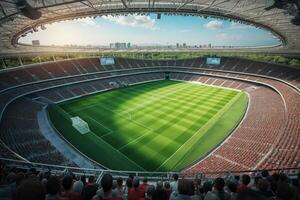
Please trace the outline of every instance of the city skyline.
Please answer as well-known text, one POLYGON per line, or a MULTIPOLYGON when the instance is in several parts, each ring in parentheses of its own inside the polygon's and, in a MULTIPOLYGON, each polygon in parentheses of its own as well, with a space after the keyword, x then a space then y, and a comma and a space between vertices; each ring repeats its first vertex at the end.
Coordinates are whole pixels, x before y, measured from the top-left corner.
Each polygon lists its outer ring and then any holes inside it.
POLYGON ((185 43, 189 46, 195 46, 211 44, 213 46, 273 46, 279 44, 278 39, 268 31, 256 28, 255 27, 225 20, 210 18, 205 19, 200 17, 192 16, 174 16, 162 15, 161 19, 157 21, 155 13, 148 15, 136 15, 120 16, 114 17, 110 16, 93 18, 87 18, 70 21, 66 21, 49 25, 46 25, 46 30, 40 30, 20 39, 21 43, 31 43, 32 40, 39 40, 42 45, 78 45, 109 46, 110 43, 121 42, 129 42, 133 45, 138 45, 142 46, 149 45, 176 45, 178 43, 185 43))

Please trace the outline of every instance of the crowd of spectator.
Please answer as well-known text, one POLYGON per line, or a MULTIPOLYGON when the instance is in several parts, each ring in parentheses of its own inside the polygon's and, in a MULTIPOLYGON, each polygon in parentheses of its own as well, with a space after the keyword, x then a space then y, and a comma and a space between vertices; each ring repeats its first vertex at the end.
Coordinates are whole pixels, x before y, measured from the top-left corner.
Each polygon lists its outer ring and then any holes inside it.
POLYGON ((173 174, 172 180, 150 181, 145 177, 141 178, 130 175, 126 180, 120 177, 114 177, 110 174, 104 174, 101 179, 98 185, 94 176, 77 176, 69 171, 59 175, 55 175, 49 171, 38 171, 34 168, 27 170, 21 170, 16 168, 8 169, 1 167, 0 174, 0 199, 7 200, 11 199, 14 200, 300 200, 300 173, 292 179, 284 173, 275 173, 271 175, 266 171, 250 175, 244 174, 240 176, 234 175, 212 179, 206 179, 203 181, 197 176, 192 178, 183 176, 179 177, 177 174, 173 174))

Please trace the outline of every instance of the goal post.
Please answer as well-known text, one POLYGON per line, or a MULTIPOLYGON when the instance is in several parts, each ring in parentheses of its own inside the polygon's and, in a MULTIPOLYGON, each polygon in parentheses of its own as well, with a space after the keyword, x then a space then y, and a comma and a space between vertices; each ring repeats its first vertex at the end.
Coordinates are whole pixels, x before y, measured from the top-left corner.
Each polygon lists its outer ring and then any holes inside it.
POLYGON ((82 134, 86 134, 86 133, 90 132, 90 127, 89 129, 88 123, 83 120, 78 116, 74 117, 71 118, 72 124, 72 125, 76 130, 82 134))

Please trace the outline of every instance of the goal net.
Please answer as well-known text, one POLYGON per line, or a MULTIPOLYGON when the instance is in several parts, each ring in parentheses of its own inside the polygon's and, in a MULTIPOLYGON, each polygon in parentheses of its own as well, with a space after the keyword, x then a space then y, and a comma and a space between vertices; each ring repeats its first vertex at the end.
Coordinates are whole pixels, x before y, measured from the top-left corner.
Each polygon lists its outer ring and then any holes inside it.
POLYGON ((90 130, 87 122, 86 122, 79 117, 77 116, 75 117, 73 117, 71 118, 72 124, 73 127, 82 134, 86 134, 86 133, 90 132, 90 130))

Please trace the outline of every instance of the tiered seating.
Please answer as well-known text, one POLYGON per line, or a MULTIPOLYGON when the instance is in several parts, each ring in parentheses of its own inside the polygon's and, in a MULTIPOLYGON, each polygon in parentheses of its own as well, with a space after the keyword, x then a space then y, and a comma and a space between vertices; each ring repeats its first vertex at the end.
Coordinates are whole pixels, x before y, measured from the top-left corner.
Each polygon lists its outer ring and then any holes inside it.
POLYGON ((115 58, 115 65, 102 66, 100 63, 99 58, 91 58, 89 59, 83 59, 59 61, 55 62, 39 64, 29 67, 11 70, 7 73, 4 72, 0 73, 0 90, 12 86, 43 80, 47 80, 53 78, 64 77, 72 75, 81 75, 89 73, 101 72, 115 70, 122 70, 132 68, 167 66, 173 66, 193 68, 214 69, 220 70, 235 71, 247 73, 252 73, 277 77, 290 82, 298 86, 300 85, 300 70, 280 66, 272 64, 268 64, 244 59, 234 58, 222 58, 221 66, 207 65, 205 64, 206 58, 183 59, 177 60, 160 60, 158 61, 135 59, 115 58))
MULTIPOLYGON (((25 93, 40 89, 55 88, 39 92, 35 94, 56 102, 79 96, 86 95, 97 91, 113 89, 108 81, 125 81, 131 84, 146 81, 164 79, 164 73, 150 73, 154 70, 171 71, 171 79, 190 81, 197 81, 206 84, 248 91, 250 98, 250 106, 245 119, 226 142, 209 156, 191 168, 190 171, 216 171, 282 167, 300 167, 299 153, 300 129, 300 96, 298 92, 287 85, 281 82, 251 75, 256 74, 275 77, 285 80, 299 87, 300 83, 300 70, 269 64, 236 58, 223 58, 220 66, 209 66, 205 64, 205 58, 157 61, 134 59, 117 58, 114 66, 102 66, 97 58, 70 60, 42 64, 35 66, 0 73, 0 111, 2 112, 6 104, 14 98, 25 93), (85 82, 92 79, 117 75, 128 74, 123 77, 109 78, 85 82), (30 85, 8 90, 4 94, 3 90, 13 86, 19 86, 27 83, 35 83, 30 85), (189 72, 205 73, 205 75, 194 75, 186 73, 173 73, 179 70, 189 72), (263 87, 259 84, 267 84, 278 90, 279 94, 267 87, 263 87), (137 72, 148 72, 147 74, 129 75, 137 72), (252 83, 241 81, 249 79, 252 83), (250 73, 248 76, 240 73, 250 73), (69 85, 61 87, 61 84, 69 85), (215 70, 226 70, 216 72, 215 70), (258 80, 258 84, 253 83, 258 80), (259 88, 252 87, 254 85, 259 88)), ((22 98, 9 106, 1 122, 1 138, 9 147, 29 160, 52 163, 64 163, 64 159, 39 132, 36 117, 36 112, 41 109, 40 105, 22 98), (42 146, 47 148, 47 151, 41 151, 42 146), (55 160, 46 160, 49 155, 55 160), (18 105, 23 105, 19 109, 18 105)))
POLYGON ((83 70, 80 71, 86 71, 84 72, 91 73, 96 72, 99 70, 88 60, 90 59, 77 59, 70 61, 72 62, 83 70))
POLYGON ((125 82, 129 84, 131 84, 148 81, 155 80, 160 80, 164 79, 164 74, 162 73, 149 73, 147 74, 143 74, 116 78, 111 79, 97 80, 90 82, 83 83, 66 86, 43 91, 38 93, 37 92, 38 96, 44 97, 53 102, 58 102, 75 97, 78 97, 90 94, 91 93, 99 91, 112 89, 111 85, 108 83, 112 81, 121 82, 125 82))
POLYGON ((66 160, 50 143, 40 132, 37 120, 37 113, 42 107, 40 104, 24 98, 21 98, 13 103, 7 108, 5 117, 2 119, 1 126, 1 130, 3 130, 0 136, 2 141, 7 145, 14 151, 23 157, 31 161, 52 164, 66 164, 75 165, 70 161, 66 160))

